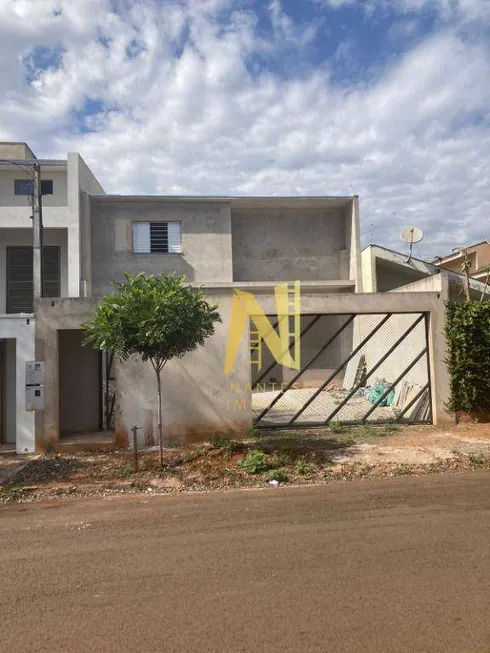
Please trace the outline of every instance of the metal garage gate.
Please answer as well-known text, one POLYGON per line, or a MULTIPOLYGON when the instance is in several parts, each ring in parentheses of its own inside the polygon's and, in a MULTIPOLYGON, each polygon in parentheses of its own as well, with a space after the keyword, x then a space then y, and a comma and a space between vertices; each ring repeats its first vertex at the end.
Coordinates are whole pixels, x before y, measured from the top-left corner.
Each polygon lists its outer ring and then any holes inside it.
MULTIPOLYGON (((252 399, 252 409, 255 424, 259 427, 274 428, 324 426, 334 421, 350 425, 369 423, 390 423, 431 424, 432 417, 428 330, 429 315, 425 313, 382 313, 384 314, 302 315, 287 337, 286 351, 299 353, 295 361, 296 369, 277 362, 251 323, 252 399)), ((268 316, 272 327, 277 333, 279 322, 277 316, 268 316)))

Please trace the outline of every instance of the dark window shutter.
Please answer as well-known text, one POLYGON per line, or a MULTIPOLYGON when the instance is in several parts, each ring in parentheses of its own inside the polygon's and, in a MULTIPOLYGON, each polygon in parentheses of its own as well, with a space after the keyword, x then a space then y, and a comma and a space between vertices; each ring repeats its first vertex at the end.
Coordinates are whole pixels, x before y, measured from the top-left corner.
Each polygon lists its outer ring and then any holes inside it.
POLYGON ((7 313, 31 313, 33 310, 33 281, 32 277, 33 263, 33 252, 32 247, 26 246, 22 247, 7 247, 7 313))
MULTIPOLYGON (((21 247, 7 247, 7 313, 33 313, 33 251, 31 246, 23 246, 21 247)), ((60 297, 60 248, 56 246, 44 246, 43 251, 43 284, 42 293, 43 297, 60 297)))
POLYGON ((48 297, 53 298, 60 297, 60 248, 57 246, 45 246, 43 249, 43 297, 48 297))
POLYGON ((151 253, 168 253, 168 226, 167 222, 150 222, 150 233, 151 253))

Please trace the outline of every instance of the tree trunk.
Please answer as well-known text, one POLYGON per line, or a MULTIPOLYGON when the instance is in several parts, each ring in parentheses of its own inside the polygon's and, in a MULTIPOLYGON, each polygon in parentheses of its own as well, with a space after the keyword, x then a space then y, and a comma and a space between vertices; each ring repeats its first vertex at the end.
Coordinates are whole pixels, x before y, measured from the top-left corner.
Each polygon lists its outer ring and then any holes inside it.
POLYGON ((162 405, 161 382, 161 368, 159 364, 155 369, 157 377, 158 399, 158 423, 159 437, 160 459, 160 467, 163 468, 163 434, 162 411, 162 405))

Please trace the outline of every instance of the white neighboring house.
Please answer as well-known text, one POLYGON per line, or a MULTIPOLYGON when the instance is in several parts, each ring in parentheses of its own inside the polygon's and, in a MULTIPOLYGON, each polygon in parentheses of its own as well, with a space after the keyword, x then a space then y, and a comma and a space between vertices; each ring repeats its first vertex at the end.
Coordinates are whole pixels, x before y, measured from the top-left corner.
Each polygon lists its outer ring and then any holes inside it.
POLYGON ((32 163, 40 163, 42 186, 43 251, 43 297, 80 297, 86 294, 87 286, 89 258, 83 247, 83 236, 90 227, 90 214, 88 193, 104 193, 103 189, 78 153, 69 153, 66 160, 38 160, 26 143, 0 143, 0 444, 15 445, 17 453, 26 453, 35 451, 35 413, 26 409, 26 362, 35 360, 35 332, 33 298, 32 251, 33 237, 32 208, 32 163))

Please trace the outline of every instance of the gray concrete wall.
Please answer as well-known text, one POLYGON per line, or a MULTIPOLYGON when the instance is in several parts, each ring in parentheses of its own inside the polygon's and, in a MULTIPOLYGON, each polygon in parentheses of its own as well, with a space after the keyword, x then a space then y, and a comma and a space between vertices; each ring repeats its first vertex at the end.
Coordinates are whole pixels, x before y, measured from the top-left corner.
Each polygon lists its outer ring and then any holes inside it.
POLYGON ((20 142, 0 142, 0 158, 11 159, 36 159, 35 155, 26 143, 20 142))
POLYGON ((143 271, 148 273, 183 274, 190 282, 232 281, 230 208, 228 204, 222 203, 175 202, 162 200, 148 201, 114 201, 92 198, 92 295, 97 296, 113 291, 112 282, 123 278, 123 272, 136 273, 143 271), (181 221, 182 254, 133 254, 132 249, 132 224, 134 220, 145 221, 181 221))
POLYGON ((350 279, 350 255, 349 250, 351 243, 347 241, 346 215, 344 209, 311 209, 305 208, 289 209, 245 208, 232 210, 233 281, 290 281, 294 280, 311 281, 345 279, 350 279))
MULTIPOLYGON (((175 440, 202 439, 218 433, 245 434, 251 426, 249 336, 248 329, 244 334, 232 373, 226 377, 224 373, 227 331, 231 306, 231 288, 207 296, 210 301, 218 303, 224 323, 216 325, 216 333, 200 348, 181 359, 170 362, 163 371, 162 378, 165 438, 175 440)), ((45 361, 46 379, 45 411, 39 411, 36 426, 36 443, 38 449, 43 450, 49 442, 58 442, 60 433, 59 394, 61 387, 58 362, 60 355, 58 329, 77 329, 90 318, 96 305, 96 300, 67 299, 53 302, 40 299, 37 305, 36 358, 45 361)), ((156 382, 153 367, 138 360, 116 365, 116 439, 128 443, 132 425, 144 427, 139 436, 141 445, 157 441, 156 382)))
MULTIPOLYGON (((245 329, 232 373, 227 377, 224 373, 224 367, 233 288, 231 283, 229 288, 207 290, 207 299, 218 304, 223 321, 203 347, 179 360, 170 362, 162 374, 165 437, 169 440, 184 440, 203 439, 217 433, 245 433, 251 424, 251 375, 249 341, 249 328, 245 329)), ((365 314, 406 311, 429 313, 430 364, 432 381, 432 398, 435 422, 453 421, 453 416, 444 409, 449 396, 449 377, 445 364, 444 301, 440 293, 412 293, 348 294, 308 293, 301 296, 302 315, 359 313, 365 316, 357 318, 357 342, 371 317, 365 314)), ((95 300, 60 300, 53 302, 42 299, 37 306, 36 358, 46 361, 46 407, 37 421, 37 445, 42 449, 48 441, 57 441, 59 437, 59 420, 58 329, 76 329, 90 318, 96 304, 95 300)), ((131 426, 143 427, 139 436, 141 445, 157 442, 156 383, 154 371, 149 364, 133 361, 116 365, 116 437, 128 443, 131 426)), ((395 316, 383 339, 372 347, 373 356, 385 351, 407 320, 406 316, 395 316)), ((276 312, 275 297, 271 290, 263 289, 255 294, 266 314, 271 315, 276 312)), ((403 354, 412 352, 413 346, 406 346, 403 354)), ((347 352, 341 351, 337 354, 344 359, 347 352)), ((351 342, 344 341, 349 350, 351 342)))
MULTIPOLYGON (((224 373, 227 337, 231 307, 231 291, 207 296, 208 301, 218 304, 223 323, 217 324, 215 334, 207 340, 204 346, 186 355, 183 359, 170 361, 162 372, 163 416, 164 435, 166 440, 183 441, 201 440, 213 435, 245 435, 253 423, 251 409, 249 335, 248 328, 244 334, 232 372, 228 377, 224 373)), ((131 428, 136 425, 142 428, 138 435, 140 444, 158 443, 158 428, 155 373, 150 364, 135 361, 116 365, 116 428, 119 434, 125 433, 129 437, 131 428)))
POLYGON ((101 400, 100 377, 100 353, 90 348, 82 346, 83 333, 80 329, 58 330, 59 387, 63 390, 59 393, 59 432, 61 437, 68 434, 97 432, 100 428, 100 410, 101 400))

